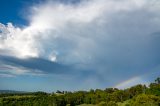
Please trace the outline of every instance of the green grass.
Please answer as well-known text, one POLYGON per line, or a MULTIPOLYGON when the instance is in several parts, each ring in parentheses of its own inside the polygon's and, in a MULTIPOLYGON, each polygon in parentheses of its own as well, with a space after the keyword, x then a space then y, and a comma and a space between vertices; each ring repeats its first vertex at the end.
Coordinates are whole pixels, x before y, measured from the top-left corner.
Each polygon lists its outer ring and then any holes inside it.
POLYGON ((119 106, 127 106, 125 105, 129 104, 130 100, 126 100, 128 101, 124 101, 123 103, 119 102, 118 105, 119 106))
POLYGON ((0 106, 2 106, 2 98, 0 98, 0 106))
POLYGON ((30 98, 35 97, 37 96, 29 95, 25 95, 21 96, 15 95, 17 96, 13 96, 3 97, 4 98, 13 98, 17 99, 22 98, 30 98))
MULTIPOLYGON (((118 105, 119 106, 127 106, 125 105, 129 104, 130 100, 126 100, 128 101, 124 101, 122 104, 121 102, 117 103, 118 105)), ((97 106, 99 105, 87 104, 82 104, 80 105, 77 106, 97 106)))
POLYGON ((96 106, 98 105, 88 104, 82 104, 80 105, 77 106, 96 106))

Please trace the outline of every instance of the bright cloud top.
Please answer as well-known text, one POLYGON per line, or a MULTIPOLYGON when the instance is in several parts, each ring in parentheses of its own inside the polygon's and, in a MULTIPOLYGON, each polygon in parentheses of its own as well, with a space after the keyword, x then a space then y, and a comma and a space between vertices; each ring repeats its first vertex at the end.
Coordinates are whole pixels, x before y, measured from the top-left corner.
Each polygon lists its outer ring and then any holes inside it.
POLYGON ((110 82, 112 78, 113 76, 117 76, 117 80, 112 80, 115 84, 122 76, 124 71, 127 77, 120 80, 124 80, 132 76, 137 76, 137 74, 143 75, 146 69, 150 69, 159 64, 159 57, 158 53, 160 52, 158 47, 160 43, 156 42, 156 37, 159 36, 160 20, 159 18, 160 14, 160 2, 156 0, 83 0, 77 4, 63 4, 50 1, 40 4, 32 6, 28 16, 29 26, 25 26, 24 28, 17 27, 9 23, 6 25, 0 24, 0 55, 5 56, 9 56, 18 58, 22 59, 33 58, 42 58, 54 62, 56 62, 67 65, 74 65, 74 69, 91 70, 97 75, 99 81, 106 81, 110 82))
MULTIPOLYGON (((138 1, 134 0, 129 1, 125 0, 121 1, 109 0, 95 0, 91 1, 91 0, 87 1, 83 0, 80 4, 76 5, 55 4, 54 2, 48 2, 44 4, 32 7, 32 13, 29 18, 30 22, 30 26, 24 27, 26 28, 21 28, 15 27, 10 23, 6 26, 2 24, 0 25, 1 29, 1 34, 0 38, 1 42, 0 47, 2 51, 10 51, 11 53, 6 55, 11 55, 22 58, 29 57, 36 57, 43 56, 47 54, 47 57, 55 61, 55 55, 57 54, 56 51, 59 52, 54 47, 54 43, 56 39, 60 38, 66 40, 66 41, 71 40, 79 40, 80 38, 80 41, 74 43, 79 43, 83 42, 83 40, 86 40, 87 34, 86 30, 82 31, 83 26, 84 27, 88 27, 90 25, 104 24, 108 21, 110 21, 110 15, 115 13, 118 12, 124 11, 125 12, 133 11, 137 9, 142 8, 147 5, 148 2, 143 0, 138 1), (77 31, 63 34, 63 35, 60 33, 65 32, 67 31, 65 30, 69 30, 68 27, 74 27, 75 29, 78 28, 77 31), (45 51, 46 46, 48 46, 49 50, 45 51), (48 45, 48 40, 52 40, 49 43, 48 45), (82 33, 80 32, 81 30, 84 34, 80 34, 82 33), (72 35, 69 34, 72 33, 76 33, 72 35)), ((89 36, 89 40, 93 41, 93 43, 97 43, 92 40, 94 40, 96 35, 91 35, 93 36, 89 36)), ((154 3, 154 1, 153 0, 148 3, 154 3)), ((75 45, 80 46, 80 44, 75 45)), ((103 32, 98 32, 101 33, 105 33, 103 32)), ((95 30, 97 26, 95 26, 95 30)), ((80 47, 77 48, 80 49, 80 47)))

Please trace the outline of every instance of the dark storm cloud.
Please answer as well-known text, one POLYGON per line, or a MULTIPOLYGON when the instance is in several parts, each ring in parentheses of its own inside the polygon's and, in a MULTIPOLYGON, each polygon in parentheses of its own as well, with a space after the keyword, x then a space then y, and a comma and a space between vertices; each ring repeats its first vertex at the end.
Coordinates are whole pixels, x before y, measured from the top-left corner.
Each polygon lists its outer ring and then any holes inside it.
MULTIPOLYGON (((72 67, 63 65, 56 63, 52 62, 45 59, 37 58, 35 58, 21 59, 17 58, 8 56, 0 56, 0 60, 1 64, 3 64, 16 67, 19 68, 17 67, 21 67, 28 70, 39 70, 44 72, 45 73, 49 73, 60 74, 69 73, 71 72, 71 68, 72 67)), ((7 67, 6 68, 7 70, 7 67)))

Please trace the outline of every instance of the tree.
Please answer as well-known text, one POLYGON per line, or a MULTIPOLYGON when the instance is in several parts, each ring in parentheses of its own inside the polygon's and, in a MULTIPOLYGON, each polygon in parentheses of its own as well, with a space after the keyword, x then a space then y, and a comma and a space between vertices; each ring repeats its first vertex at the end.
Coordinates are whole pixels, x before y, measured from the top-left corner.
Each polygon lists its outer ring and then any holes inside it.
POLYGON ((160 104, 160 98, 156 96, 152 95, 141 94, 141 95, 136 96, 133 100, 130 105, 133 106, 159 106, 160 104))
POLYGON ((155 83, 160 84, 160 77, 158 77, 155 81, 155 83))
POLYGON ((149 88, 146 93, 149 94, 160 96, 160 84, 155 83, 151 83, 149 86, 149 88))
POLYGON ((129 95, 130 93, 130 98, 131 98, 137 95, 144 93, 144 92, 146 88, 146 86, 144 85, 139 84, 137 85, 132 87, 128 89, 129 95))

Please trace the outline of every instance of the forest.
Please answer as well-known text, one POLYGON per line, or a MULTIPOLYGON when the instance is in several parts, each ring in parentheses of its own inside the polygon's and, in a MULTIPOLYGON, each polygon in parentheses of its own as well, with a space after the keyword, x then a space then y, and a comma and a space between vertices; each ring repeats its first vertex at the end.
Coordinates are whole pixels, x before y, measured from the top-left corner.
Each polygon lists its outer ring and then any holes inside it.
POLYGON ((75 92, 67 91, 61 91, 57 90, 57 91, 52 93, 48 93, 40 91, 36 92, 8 93, 1 93, 0 96, 0 106, 160 106, 160 78, 156 78, 155 82, 150 83, 148 86, 140 84, 122 90, 122 89, 113 88, 99 89, 91 89, 88 91, 73 91, 75 92))

